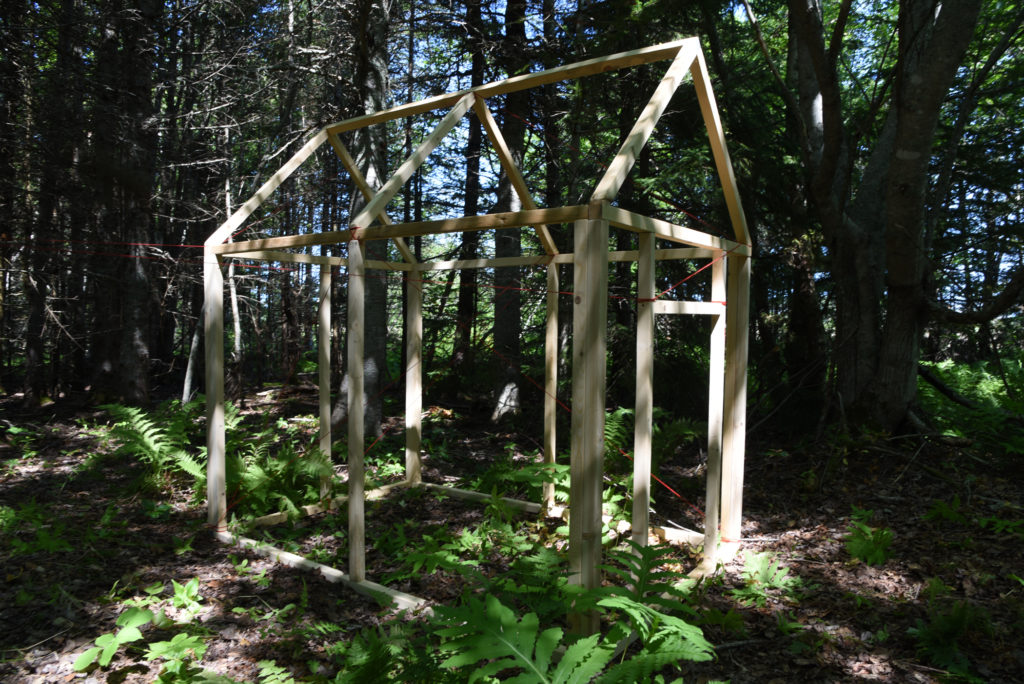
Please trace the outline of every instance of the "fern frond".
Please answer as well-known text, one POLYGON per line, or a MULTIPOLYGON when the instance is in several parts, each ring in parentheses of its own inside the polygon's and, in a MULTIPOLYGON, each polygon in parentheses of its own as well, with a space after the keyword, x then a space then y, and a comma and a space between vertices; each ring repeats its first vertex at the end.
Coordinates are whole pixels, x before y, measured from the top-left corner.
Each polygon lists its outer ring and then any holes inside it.
POLYGON ((519 675, 504 681, 513 682, 550 682, 547 674, 550 667, 552 653, 561 641, 563 633, 559 627, 551 628, 539 633, 539 622, 536 613, 529 613, 518 621, 511 609, 503 605, 494 596, 486 596, 485 603, 472 599, 462 606, 437 609, 440 623, 450 625, 439 631, 439 635, 447 640, 442 646, 443 651, 455 653, 442 663, 442 667, 451 669, 475 665, 485 660, 489 662, 476 668, 468 678, 471 683, 505 670, 514 669, 521 671, 519 675))
POLYGON ((616 683, 631 684, 642 681, 649 681, 653 673, 667 666, 683 661, 701 662, 713 659, 713 648, 701 637, 702 644, 675 634, 668 634, 663 638, 657 638, 645 650, 623 662, 610 668, 596 680, 596 684, 612 684, 616 683))

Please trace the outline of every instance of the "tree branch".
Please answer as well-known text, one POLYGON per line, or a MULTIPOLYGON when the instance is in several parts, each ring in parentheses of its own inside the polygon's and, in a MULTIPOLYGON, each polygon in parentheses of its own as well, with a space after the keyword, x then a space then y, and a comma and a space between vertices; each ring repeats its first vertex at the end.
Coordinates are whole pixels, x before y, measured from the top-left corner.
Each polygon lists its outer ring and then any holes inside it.
POLYGON ((929 303, 929 312, 931 320, 948 324, 965 325, 984 323, 988 322, 1003 314, 1020 301, 1024 292, 1024 266, 1019 266, 1003 290, 997 295, 985 306, 979 310, 959 312, 951 309, 934 300, 929 303))

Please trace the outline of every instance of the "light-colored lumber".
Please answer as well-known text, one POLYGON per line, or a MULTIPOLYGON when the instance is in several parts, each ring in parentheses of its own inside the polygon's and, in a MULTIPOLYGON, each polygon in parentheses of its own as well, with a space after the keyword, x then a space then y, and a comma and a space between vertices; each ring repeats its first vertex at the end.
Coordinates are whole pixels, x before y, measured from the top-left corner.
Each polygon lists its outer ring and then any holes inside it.
POLYGON ((218 531, 225 530, 227 518, 225 452, 224 366, 223 274, 218 259, 208 245, 204 249, 204 329, 206 392, 207 442, 208 465, 207 478, 208 523, 218 531))
POLYGON ((465 115, 475 99, 474 95, 468 94, 461 98, 430 134, 420 144, 410 157, 403 162, 395 172, 351 222, 352 229, 362 229, 371 225, 373 221, 384 209, 388 203, 420 166, 439 143, 465 115))
MULTIPOLYGON (((349 497, 345 494, 320 503, 306 505, 299 507, 299 517, 307 517, 335 510, 348 501, 349 497)), ((255 519, 248 523, 250 528, 270 527, 284 523, 288 521, 289 515, 287 511, 278 511, 255 519)), ((395 489, 410 486, 409 482, 403 481, 378 487, 364 492, 364 500, 370 501, 382 498, 395 489)))
MULTIPOLYGON (((358 189, 367 201, 372 199, 374 192, 364 177, 356 162, 337 134, 329 132, 328 139, 343 165, 349 173, 358 189)), ((417 263, 415 256, 402 238, 393 238, 394 243, 407 263, 417 263)), ((392 224, 393 222, 384 210, 378 216, 382 224, 392 224)))
POLYGON ((653 527, 651 532, 663 542, 674 543, 681 543, 693 546, 697 546, 703 543, 705 538, 703 534, 697 531, 675 528, 657 527, 653 527))
POLYGON ((653 303, 655 280, 654 263, 654 235, 642 232, 639 237, 639 255, 637 270, 637 311, 634 437, 632 526, 634 543, 647 546, 649 521, 653 417, 654 316, 653 303))
POLYGON ((687 44, 699 44, 699 40, 692 37, 662 44, 590 59, 530 74, 521 75, 469 89, 441 95, 402 105, 377 113, 365 115, 328 125, 324 131, 339 133, 451 106, 467 93, 473 93, 484 99, 497 95, 524 90, 556 82, 580 78, 592 75, 672 58, 687 44))
MULTIPOLYGON (((432 491, 448 496, 476 502, 490 502, 494 496, 478 492, 449 486, 423 482, 421 486, 432 491)), ((535 515, 540 513, 542 506, 538 503, 524 501, 507 497, 498 497, 503 504, 509 507, 526 513, 535 515)))
MULTIPOLYGON (((330 265, 321 265, 318 309, 318 374, 319 396, 319 450, 330 462, 332 441, 331 428, 331 396, 330 392, 331 364, 330 350, 331 346, 331 300, 332 274, 330 265)), ((330 474, 322 478, 320 492, 321 500, 328 496, 330 483, 330 474)))
MULTIPOLYGON (((522 202, 523 207, 530 210, 538 208, 532 197, 497 124, 482 97, 474 103, 474 109, 498 156, 500 162, 511 184, 522 202)), ((558 250, 547 227, 543 224, 537 224, 533 226, 546 253, 550 255, 557 254, 558 250)))
MULTIPOLYGON (((554 465, 556 461, 557 449, 556 439, 557 435, 558 343, 559 279, 558 266, 552 263, 547 266, 547 288, 546 299, 544 387, 543 462, 548 465, 554 465)), ((542 503, 547 509, 555 504, 555 487, 553 482, 545 482, 542 487, 542 503)))
MULTIPOLYGON (((569 553, 570 581, 588 588, 600 587, 601 539, 601 518, 605 407, 607 295, 608 273, 608 222, 600 219, 577 220, 574 225, 574 288, 572 364, 572 433, 570 501, 571 507, 569 553)), ((590 634, 598 629, 598 616, 593 612, 570 615, 570 625, 575 632, 590 634)))
MULTIPOLYGON (((224 256, 235 254, 255 253, 266 250, 275 250, 307 246, 344 243, 351 239, 351 231, 333 231, 266 238, 220 244, 213 247, 214 253, 224 256)), ((245 258, 259 258, 246 256, 245 258)))
POLYGON ((342 583, 356 591, 401 610, 417 610, 425 614, 431 613, 427 600, 365 580, 357 581, 339 570, 262 542, 247 537, 233 535, 225 531, 217 534, 218 540, 231 545, 250 550, 259 555, 286 566, 318 572, 327 580, 333 583, 342 583))
MULTIPOLYGON (((227 258, 243 259, 287 263, 304 263, 337 266, 347 266, 347 259, 340 257, 331 257, 279 251, 280 250, 258 250, 251 252, 245 252, 222 255, 227 258)), ((365 260, 365 267, 371 269, 398 271, 406 271, 414 269, 417 265, 408 263, 377 260, 365 260)))
POLYGON ((315 264, 327 266, 338 266, 344 264, 344 260, 338 257, 333 257, 300 253, 286 252, 278 250, 255 250, 251 252, 232 253, 221 255, 226 258, 245 259, 287 263, 298 263, 315 264))
POLYGON ((405 458, 406 480, 414 485, 422 481, 421 445, 422 433, 422 406, 423 316, 422 311, 423 281, 416 273, 406 281, 407 302, 406 323, 405 418, 405 458))
POLYGON ((321 130, 313 137, 267 181, 214 232, 206 241, 206 245, 217 245, 226 241, 258 207, 302 164, 327 140, 327 134, 326 130, 321 130))
MULTIPOLYGON (((722 441, 724 404, 726 319, 726 315, 717 315, 712 320, 709 350, 709 392, 708 415, 708 453, 706 477, 704 558, 714 562, 718 547, 720 519, 720 508, 722 485, 722 441)), ((712 299, 725 301, 727 289, 726 278, 726 260, 719 260, 712 264, 712 299)))
POLYGON ((348 264, 347 355, 349 384, 347 397, 348 425, 349 564, 349 574, 354 581, 365 580, 365 564, 364 441, 364 308, 365 270, 363 262, 363 247, 359 240, 351 240, 348 245, 348 264))
POLYGON ((390 238, 397 236, 406 237, 478 230, 521 227, 538 224, 566 223, 587 215, 587 206, 571 206, 547 209, 525 210, 446 219, 398 224, 391 226, 375 226, 359 232, 360 238, 368 240, 390 238))
POLYGON ((615 199, 624 181, 633 167, 640 152, 647 143, 656 125, 660 119, 673 95, 681 84, 699 49, 699 44, 688 43, 679 50, 648 103, 643 110, 601 179, 591 197, 592 201, 611 201, 615 199))
MULTIPOLYGON (((696 248, 655 249, 655 261, 713 259, 720 255, 722 251, 696 248)), ((609 251, 609 262, 630 262, 637 261, 639 256, 639 250, 609 251)))
POLYGON ((703 54, 699 49, 696 54, 696 58, 691 67, 691 74, 706 130, 708 134, 714 162, 726 203, 736 241, 743 244, 751 244, 746 220, 720 117, 703 54))
POLYGON ((654 313, 660 315, 666 314, 685 315, 707 315, 718 316, 725 313, 725 304, 721 302, 708 302, 665 300, 658 300, 653 303, 654 313))
MULTIPOLYGON (((526 266, 542 266, 551 262, 551 257, 547 255, 534 255, 532 256, 525 256, 494 258, 483 258, 467 260, 452 260, 428 262, 423 262, 417 266, 417 270, 422 271, 475 269, 526 266)), ((572 255, 568 255, 570 260, 572 255)))
POLYGON ((695 247, 741 254, 749 254, 748 246, 728 239, 710 235, 694 229, 676 225, 662 220, 642 215, 604 203, 600 214, 614 226, 637 232, 652 232, 659 238, 695 247))
POLYGON ((726 317, 726 377, 724 391, 722 487, 722 515, 721 532, 723 540, 735 547, 741 537, 742 491, 744 476, 747 375, 749 321, 749 291, 751 272, 751 259, 741 256, 728 256, 727 261, 727 293, 728 303, 726 317))

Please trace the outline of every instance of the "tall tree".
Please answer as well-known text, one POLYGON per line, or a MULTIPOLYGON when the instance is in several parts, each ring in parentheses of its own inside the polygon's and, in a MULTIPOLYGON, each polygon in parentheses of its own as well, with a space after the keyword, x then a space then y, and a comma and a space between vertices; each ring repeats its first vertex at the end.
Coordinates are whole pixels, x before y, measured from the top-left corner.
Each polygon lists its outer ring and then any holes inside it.
MULTIPOLYGON (((520 340, 522 329, 520 268, 500 268, 495 271, 494 320, 494 349, 499 370, 497 397, 492 419, 498 420, 507 415, 518 412, 520 407, 519 384, 521 375, 520 340)), ((528 67, 528 46, 526 38, 526 0, 509 0, 506 4, 504 22, 505 33, 500 52, 503 71, 511 78, 528 67)), ((526 123, 529 112, 529 91, 520 91, 507 94, 502 109, 502 131, 514 164, 521 170, 524 158, 526 123)), ((496 231, 495 252, 497 258, 520 256, 522 251, 521 228, 507 228, 496 231)), ((502 174, 499 184, 497 211, 518 211, 523 207, 506 174, 502 174)))
POLYGON ((883 46, 871 57, 877 61, 874 97, 858 112, 844 96, 844 42, 853 11, 852 2, 843 2, 828 31, 821 4, 807 0, 791 0, 789 6, 790 82, 785 91, 792 114, 799 120, 808 200, 822 226, 831 251, 837 310, 835 353, 837 389, 847 415, 892 430, 911 418, 922 327, 930 314, 929 266, 924 243, 929 211, 929 183, 934 164, 939 120, 962 68, 979 19, 980 0, 958 0, 940 4, 927 0, 909 0, 900 4, 895 17, 894 50, 883 46))

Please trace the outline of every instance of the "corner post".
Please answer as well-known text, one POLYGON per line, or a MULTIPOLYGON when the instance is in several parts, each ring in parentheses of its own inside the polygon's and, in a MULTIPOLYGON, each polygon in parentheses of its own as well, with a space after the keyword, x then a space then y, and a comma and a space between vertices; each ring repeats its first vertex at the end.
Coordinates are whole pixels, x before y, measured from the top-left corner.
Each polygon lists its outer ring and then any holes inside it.
MULTIPOLYGON (((545 384, 543 442, 543 463, 552 466, 556 461, 557 376, 558 366, 558 316, 559 282, 558 265, 552 262, 547 267, 546 319, 545 340, 545 384)), ((542 504, 546 509, 555 505, 555 488, 553 482, 544 482, 542 490, 542 504)))
POLYGON ((735 551, 741 536, 742 506, 742 492, 744 476, 746 407, 749 317, 749 290, 751 274, 751 259, 745 255, 732 254, 727 257, 726 369, 724 404, 722 475, 722 513, 721 532, 723 541, 727 542, 731 553, 735 551))
MULTIPOLYGON (((318 324, 318 353, 319 411, 319 449, 330 462, 332 445, 331 422, 330 389, 331 362, 330 353, 331 331, 331 299, 332 265, 322 262, 320 270, 318 324)), ((329 494, 330 477, 326 476, 321 480, 320 491, 321 500, 329 494)))
POLYGON ((223 275, 217 256, 208 244, 204 249, 204 290, 205 304, 204 327, 206 392, 207 444, 208 462, 207 477, 208 522, 218 534, 226 531, 227 508, 226 501, 224 373, 223 275))
POLYGON ((365 269, 362 243, 357 239, 352 239, 348 244, 348 296, 347 345, 349 385, 347 399, 348 407, 348 433, 349 574, 350 578, 356 582, 365 580, 364 453, 364 309, 365 269))
MULTIPOLYGON (((572 446, 571 459, 569 560, 571 581, 586 588, 595 588, 600 585, 602 510, 602 492, 606 375, 606 342, 609 222, 603 218, 579 219, 574 224, 574 292, 572 370, 572 446)), ((591 612, 570 615, 570 625, 575 632, 591 634, 598 629, 598 615, 591 612)))
MULTIPOLYGON (((724 390, 726 379, 726 315, 712 316, 712 326, 710 338, 708 428, 708 454, 706 480, 705 527, 703 565, 708 571, 715 567, 720 533, 720 509, 722 488, 722 442, 724 399, 724 390)), ((724 256, 720 255, 712 265, 711 299, 715 302, 727 301, 726 309, 734 303, 727 299, 726 264, 724 256)))
POLYGON ((406 352, 405 395, 405 436, 406 440, 405 455, 406 481, 410 486, 422 482, 421 463, 422 411, 422 345, 423 329, 422 306, 423 287, 422 272, 418 270, 411 270, 406 285, 407 301, 406 330, 407 343, 406 352))
POLYGON ((653 304, 655 280, 654 275, 654 253, 655 239, 652 233, 639 233, 637 298, 636 367, 633 494, 632 527, 632 539, 637 545, 646 546, 649 532, 649 515, 652 450, 653 398, 654 317, 653 304))

